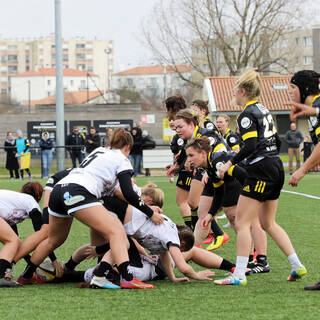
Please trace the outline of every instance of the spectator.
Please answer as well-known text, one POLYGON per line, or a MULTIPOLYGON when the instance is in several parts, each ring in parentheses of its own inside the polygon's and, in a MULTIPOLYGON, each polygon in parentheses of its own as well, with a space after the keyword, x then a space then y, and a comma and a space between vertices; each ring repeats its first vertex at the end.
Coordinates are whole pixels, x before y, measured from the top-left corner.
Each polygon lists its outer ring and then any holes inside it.
POLYGON ((76 159, 78 159, 79 164, 82 162, 83 158, 84 140, 83 136, 79 133, 79 129, 77 127, 73 127, 73 132, 69 135, 67 137, 66 141, 67 149, 70 154, 71 160, 72 160, 73 168, 76 168, 76 159))
POLYGON ((300 131, 296 129, 296 125, 293 121, 290 125, 290 130, 288 130, 285 137, 285 141, 287 142, 289 149, 288 147, 289 161, 289 174, 291 175, 293 172, 293 156, 295 156, 296 160, 296 169, 297 171, 300 167, 300 145, 303 141, 304 139, 300 131))
POLYGON ((30 164, 31 156, 29 147, 30 145, 28 140, 23 134, 22 130, 18 128, 17 133, 16 145, 17 147, 17 156, 19 164, 20 172, 20 179, 24 179, 24 169, 28 174, 29 178, 32 179, 32 176, 30 170, 30 164))
POLYGON ((8 169, 10 173, 10 179, 14 178, 19 179, 19 173, 18 168, 19 170, 19 164, 16 155, 17 151, 16 144, 16 140, 14 137, 12 132, 7 132, 7 137, 4 144, 4 149, 7 153, 6 162, 6 169, 8 169))
MULTIPOLYGON (((150 149, 154 149, 156 145, 154 140, 153 139, 149 134, 147 130, 143 130, 142 135, 142 149, 145 150, 150 149)), ((150 176, 150 170, 149 168, 145 168, 145 174, 146 176, 150 176)))
POLYGON ((89 133, 86 137, 85 141, 86 153, 87 155, 100 146, 100 143, 99 136, 96 132, 96 131, 95 127, 90 127, 89 133))
POLYGON ((50 173, 51 164, 52 160, 52 156, 53 140, 49 137, 49 133, 48 132, 44 132, 41 139, 39 144, 41 149, 42 167, 42 177, 45 178, 49 177, 50 173))
POLYGON ((142 134, 141 129, 137 127, 133 127, 131 131, 134 143, 130 153, 129 158, 132 163, 134 170, 134 176, 136 176, 139 174, 143 174, 141 171, 142 151, 142 134))
POLYGON ((106 129, 106 135, 103 139, 103 145, 104 147, 108 147, 110 143, 113 133, 113 128, 109 127, 107 128, 106 129))

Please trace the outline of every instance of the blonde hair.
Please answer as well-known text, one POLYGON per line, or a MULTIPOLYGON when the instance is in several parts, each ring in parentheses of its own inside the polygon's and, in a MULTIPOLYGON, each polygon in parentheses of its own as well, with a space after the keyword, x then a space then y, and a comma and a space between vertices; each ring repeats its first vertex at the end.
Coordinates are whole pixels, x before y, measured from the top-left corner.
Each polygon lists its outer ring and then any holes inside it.
POLYGON ((236 81, 235 88, 239 90, 240 89, 245 89, 247 97, 252 98, 258 97, 260 94, 261 77, 260 76, 257 69, 249 69, 240 76, 236 81))
POLYGON ((195 126, 199 125, 199 114, 196 112, 190 109, 182 109, 184 110, 180 110, 175 116, 175 119, 180 119, 184 120, 187 124, 193 123, 195 126))
POLYGON ((164 192, 155 185, 156 184, 150 183, 141 188, 142 190, 142 195, 149 196, 152 200, 152 204, 161 208, 163 206, 164 200, 164 192))
POLYGON ((217 118, 221 117, 224 118, 227 123, 230 124, 230 120, 231 120, 229 116, 226 114, 221 114, 220 116, 219 114, 217 118))

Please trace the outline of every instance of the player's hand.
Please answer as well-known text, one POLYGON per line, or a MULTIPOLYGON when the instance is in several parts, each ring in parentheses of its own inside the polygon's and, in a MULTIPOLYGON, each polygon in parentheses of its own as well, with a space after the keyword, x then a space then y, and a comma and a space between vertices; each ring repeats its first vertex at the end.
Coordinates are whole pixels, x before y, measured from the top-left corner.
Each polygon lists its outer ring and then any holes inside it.
POLYGON ((291 101, 287 102, 285 102, 285 105, 288 106, 293 106, 293 107, 290 112, 290 117, 291 121, 295 121, 298 119, 296 118, 307 116, 316 116, 316 109, 308 106, 304 104, 298 103, 291 101))
POLYGON ((300 168, 296 171, 293 174, 290 178, 288 182, 288 184, 294 187, 296 187, 298 186, 298 182, 304 177, 306 173, 303 169, 302 167, 300 168))
POLYGON ((154 264, 157 265, 159 258, 159 256, 157 255, 148 255, 149 258, 154 261, 154 264))
POLYGON ((185 165, 184 165, 186 170, 190 172, 191 170, 191 165, 190 161, 186 160, 185 165))
POLYGON ((212 271, 207 269, 208 270, 204 270, 197 272, 198 280, 207 280, 211 281, 213 280, 209 277, 211 277, 215 275, 215 272, 212 271))
POLYGON ((166 175, 170 177, 171 176, 173 175, 177 168, 178 167, 174 164, 166 166, 166 175))
POLYGON ((189 282, 190 281, 188 277, 176 278, 176 277, 170 280, 175 283, 180 282, 189 282))
POLYGON ((202 224, 202 229, 206 230, 206 228, 207 230, 213 218, 210 214, 207 214, 205 218, 203 219, 202 224))
POLYGON ((217 171, 217 173, 220 179, 223 179, 225 174, 232 165, 231 161, 227 161, 225 164, 220 167, 217 171))
POLYGON ((52 262, 52 264, 55 270, 55 274, 57 278, 61 278, 63 276, 64 270, 64 269, 61 263, 57 260, 56 260, 52 262))
POLYGON ((157 225, 159 225, 163 223, 164 219, 164 218, 161 214, 154 212, 154 213, 150 219, 151 219, 151 221, 157 225))
POLYGON ((86 257, 86 259, 89 259, 98 257, 98 254, 96 252, 96 247, 94 246, 88 245, 84 252, 84 254, 86 257))
POLYGON ((203 176, 201 181, 203 185, 206 185, 208 181, 209 177, 207 172, 205 172, 203 176))

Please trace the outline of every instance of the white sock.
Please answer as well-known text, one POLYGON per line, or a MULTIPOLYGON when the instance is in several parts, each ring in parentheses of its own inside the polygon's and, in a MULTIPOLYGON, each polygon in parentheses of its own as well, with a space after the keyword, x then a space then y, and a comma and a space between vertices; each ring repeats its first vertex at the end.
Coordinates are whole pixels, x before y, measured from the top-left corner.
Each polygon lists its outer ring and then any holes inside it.
POLYGON ((236 278, 240 279, 240 280, 245 278, 245 274, 249 258, 248 257, 238 256, 237 257, 236 262, 236 266, 235 270, 233 274, 236 278))
POLYGON ((302 264, 299 259, 296 253, 294 253, 290 255, 289 254, 288 259, 291 265, 293 270, 298 270, 302 265, 302 264))

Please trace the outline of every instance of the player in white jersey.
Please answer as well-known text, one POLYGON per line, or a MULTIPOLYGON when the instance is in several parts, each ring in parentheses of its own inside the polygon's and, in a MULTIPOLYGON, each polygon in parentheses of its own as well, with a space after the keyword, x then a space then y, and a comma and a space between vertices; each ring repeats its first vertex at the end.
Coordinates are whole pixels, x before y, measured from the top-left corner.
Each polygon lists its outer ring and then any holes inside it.
MULTIPOLYGON (((7 272, 11 269, 11 263, 18 260, 26 254, 21 254, 24 250, 25 245, 28 241, 28 237, 20 247, 20 242, 16 225, 22 222, 26 219, 31 219, 35 230, 36 231, 40 229, 42 224, 41 210, 38 203, 41 199, 43 190, 41 184, 37 182, 29 182, 23 186, 20 192, 18 192, 7 190, 0 190, 0 242, 3 243, 3 247, 0 252, 0 287, 21 287, 18 283, 14 282, 7 272)), ((37 232, 35 232, 36 236, 33 240, 37 240, 37 232)))
MULTIPOLYGON (((149 288, 154 287, 143 283, 138 279, 134 278, 129 271, 128 245, 125 232, 120 222, 106 210, 98 199, 101 195, 112 191, 118 180, 126 200, 141 209, 155 223, 162 223, 163 219, 160 214, 159 208, 149 208, 133 190, 131 180, 132 168, 127 158, 133 145, 133 140, 131 134, 119 128, 114 133, 110 143, 110 148, 99 148, 95 150, 87 157, 82 162, 79 169, 73 170, 55 186, 50 196, 49 205, 50 220, 49 225, 49 237, 40 244, 34 252, 27 269, 18 281, 23 284, 33 283, 32 277, 37 267, 51 251, 63 244, 67 237, 74 217, 101 235, 110 245, 114 259, 117 264, 121 279, 121 288, 149 288)), ((110 282, 104 288, 120 288, 110 282)), ((104 277, 97 272, 96 277, 104 277)))

